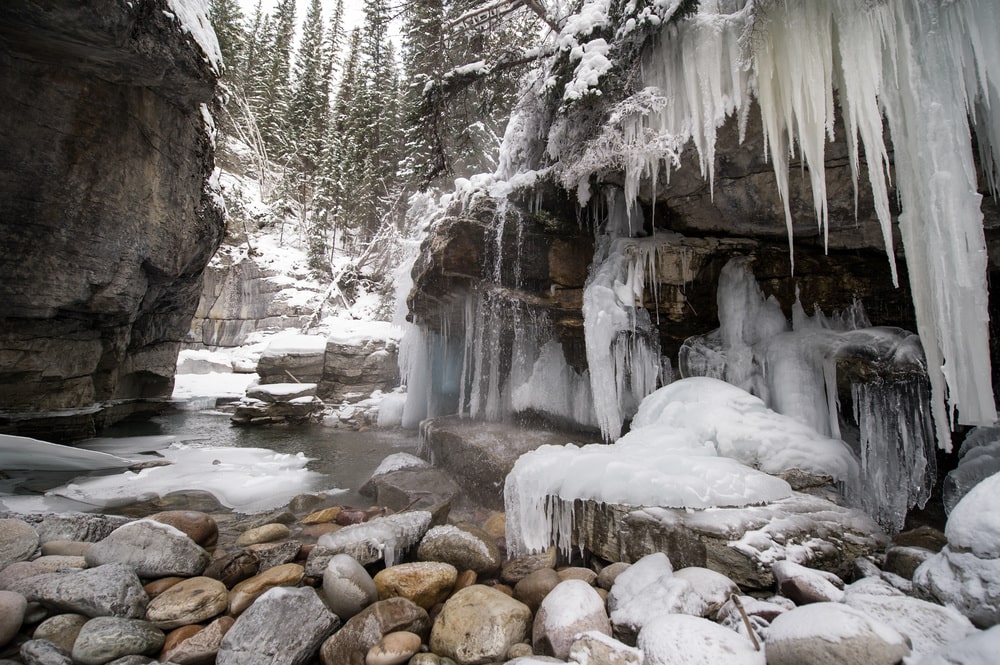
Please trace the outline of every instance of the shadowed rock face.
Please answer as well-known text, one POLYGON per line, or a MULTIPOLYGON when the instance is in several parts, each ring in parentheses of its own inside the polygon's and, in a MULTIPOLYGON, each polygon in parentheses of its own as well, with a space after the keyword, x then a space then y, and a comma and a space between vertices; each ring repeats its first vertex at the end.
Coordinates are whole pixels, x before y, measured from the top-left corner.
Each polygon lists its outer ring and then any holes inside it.
MULTIPOLYGON (((38 426, 11 414, 39 410, 88 408, 100 403, 170 395, 179 341, 188 329, 199 294, 203 270, 222 238, 223 214, 206 188, 214 163, 214 147, 200 106, 213 104, 216 78, 192 37, 181 30, 164 0, 129 3, 103 0, 81 3, 14 0, 0 5, 0 177, 0 410, 0 430, 30 432, 38 426)), ((102 417, 76 418, 57 439, 87 435, 102 417)))

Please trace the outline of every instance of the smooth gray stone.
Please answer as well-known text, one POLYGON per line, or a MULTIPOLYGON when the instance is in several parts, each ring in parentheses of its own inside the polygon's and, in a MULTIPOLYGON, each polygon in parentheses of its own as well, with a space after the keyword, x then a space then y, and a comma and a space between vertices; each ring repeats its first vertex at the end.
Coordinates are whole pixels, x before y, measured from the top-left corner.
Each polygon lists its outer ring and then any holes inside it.
POLYGON ((125 656, 142 655, 153 655, 159 652, 164 643, 165 637, 164 632, 147 621, 114 617, 97 617, 89 621, 81 629, 73 648, 72 657, 75 662, 81 665, 100 665, 125 656))
POLYGON ((88 550, 85 559, 90 567, 111 563, 123 563, 129 565, 139 577, 154 578, 170 576, 198 576, 205 570, 210 560, 210 554, 185 534, 170 526, 149 519, 125 524, 88 550))
POLYGON ((132 569, 124 564, 109 564, 77 572, 60 572, 44 574, 16 581, 11 585, 11 589, 20 593, 31 602, 39 602, 52 610, 82 614, 90 617, 111 616, 130 618, 143 618, 149 600, 138 577, 132 569))
POLYGON ((32 555, 39 545, 39 538, 37 533, 31 525, 19 519, 0 519, 0 570, 12 563, 26 560, 32 555))
POLYGON ((62 649, 52 642, 44 639, 35 639, 24 642, 21 646, 20 651, 20 655, 25 665, 72 665, 72 660, 68 654, 62 649))
POLYGON ((45 514, 35 527, 39 535, 40 543, 44 544, 48 542, 60 540, 90 542, 98 542, 107 536, 116 529, 132 520, 128 517, 83 513, 45 514))
POLYGON ((271 589, 258 598, 247 610, 243 612, 223 638, 216 660, 217 665, 303 665, 315 658, 323 641, 339 627, 341 622, 326 606, 311 587, 290 588, 280 587, 271 589))

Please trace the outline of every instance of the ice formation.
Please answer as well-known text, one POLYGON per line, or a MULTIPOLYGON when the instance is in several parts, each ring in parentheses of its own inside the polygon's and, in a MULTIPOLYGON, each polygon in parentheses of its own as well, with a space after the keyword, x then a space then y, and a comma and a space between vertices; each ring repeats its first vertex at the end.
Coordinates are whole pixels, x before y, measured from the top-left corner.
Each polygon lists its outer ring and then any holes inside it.
POLYGON ((317 543, 317 548, 321 548, 331 554, 346 553, 363 565, 384 559, 387 566, 392 566, 400 561, 408 549, 415 545, 426 534, 431 522, 431 513, 424 511, 410 511, 373 519, 367 522, 347 526, 340 530, 321 536, 317 543))
POLYGON ((818 311, 809 317, 798 302, 792 308, 792 321, 787 320, 775 298, 765 298, 753 276, 748 258, 736 257, 722 269, 718 292, 720 328, 714 332, 687 340, 680 350, 680 369, 682 376, 708 376, 725 380, 756 395, 777 412, 791 417, 836 440, 849 433, 842 432, 838 384, 850 381, 853 422, 857 425, 856 442, 861 464, 861 483, 845 490, 848 499, 860 505, 890 533, 901 529, 908 509, 926 504, 936 477, 933 427, 929 418, 929 395, 921 349, 916 336, 896 328, 872 328, 859 304, 829 317, 818 311), (866 375, 838 377, 838 363, 861 363, 879 374, 873 378, 866 375))
POLYGON ((949 426, 956 416, 964 424, 991 424, 997 418, 992 396, 987 324, 986 251, 968 119, 975 121, 987 177, 995 188, 996 149, 1000 130, 1000 52, 994 32, 1000 21, 1000 5, 992 1, 891 0, 875 3, 858 0, 818 0, 814 2, 748 2, 739 10, 725 15, 711 2, 693 19, 665 27, 662 37, 644 58, 644 83, 666 95, 646 113, 634 113, 621 119, 627 195, 634 196, 641 178, 678 165, 679 150, 691 139, 700 154, 702 171, 711 181, 716 127, 733 114, 745 122, 748 98, 756 97, 791 239, 792 218, 788 205, 788 163, 797 146, 811 181, 817 220, 825 233, 827 220, 824 162, 825 139, 833 137, 835 93, 845 120, 853 176, 857 183, 861 147, 890 262, 893 254, 888 198, 888 156, 883 134, 883 113, 893 140, 895 173, 902 210, 899 219, 921 339, 926 350, 938 443, 949 449, 949 426))
POLYGON ((943 500, 945 511, 949 514, 959 502, 969 491, 983 480, 1000 472, 1000 428, 992 427, 976 427, 967 435, 959 450, 959 462, 956 468, 950 471, 944 479, 943 488, 943 500))
POLYGON ((759 399, 734 386, 715 379, 701 377, 681 380, 659 389, 643 401, 633 422, 633 429, 614 444, 545 446, 521 456, 507 477, 504 492, 508 523, 508 545, 513 552, 536 551, 554 543, 568 553, 573 525, 573 501, 582 500, 621 505, 696 508, 764 504, 791 496, 789 484, 772 474, 796 469, 832 477, 852 487, 858 482, 857 464, 844 442, 825 437, 793 419, 768 410, 759 399))

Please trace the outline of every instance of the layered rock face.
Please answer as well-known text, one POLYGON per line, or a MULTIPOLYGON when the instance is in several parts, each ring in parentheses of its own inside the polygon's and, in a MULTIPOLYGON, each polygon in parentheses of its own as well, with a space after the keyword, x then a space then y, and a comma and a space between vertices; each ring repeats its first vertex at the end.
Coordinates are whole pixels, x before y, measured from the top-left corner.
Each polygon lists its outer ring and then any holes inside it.
MULTIPOLYGON (((101 0, 80 4, 55 4, 15 0, 0 7, 0 163, 0 299, 3 303, 0 348, 0 428, 28 433, 35 431, 22 413, 45 410, 92 408, 95 404, 170 395, 177 351, 197 303, 203 270, 222 238, 223 214, 208 185, 215 160, 209 107, 215 94, 216 75, 194 38, 182 28, 166 0, 132 3, 101 0)), ((101 423, 98 414, 78 419, 55 439, 84 435, 101 423)))

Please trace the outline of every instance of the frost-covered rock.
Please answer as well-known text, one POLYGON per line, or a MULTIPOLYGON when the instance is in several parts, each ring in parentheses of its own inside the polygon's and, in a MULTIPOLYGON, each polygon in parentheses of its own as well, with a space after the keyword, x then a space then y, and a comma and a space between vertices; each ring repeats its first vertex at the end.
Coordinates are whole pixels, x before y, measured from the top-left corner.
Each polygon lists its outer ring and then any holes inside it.
POLYGON ((840 603, 813 603, 779 614, 771 623, 767 635, 766 648, 768 665, 800 665, 807 662, 817 665, 894 665, 911 652, 907 640, 897 631, 875 618, 859 610, 840 603))
POLYGON ((318 335, 307 335, 286 333, 273 337, 259 359, 257 369, 262 384, 277 383, 281 384, 289 381, 317 383, 322 379, 326 346, 326 337, 318 335))
POLYGON ((692 566, 674 570, 674 577, 685 580, 691 584, 692 589, 703 601, 705 605, 706 617, 713 618, 721 607, 728 602, 731 596, 739 593, 739 587, 728 577, 718 572, 702 567, 692 566))
POLYGON ((376 518, 363 523, 346 526, 338 531, 326 534, 320 537, 315 548, 310 552, 306 569, 308 575, 321 576, 327 564, 334 554, 346 553, 363 565, 384 559, 387 565, 393 565, 401 559, 405 552, 418 543, 430 526, 432 514, 425 511, 413 511, 376 518))
POLYGON ((583 664, 620 665, 643 665, 644 655, 640 650, 629 646, 602 633, 590 631, 576 636, 569 649, 569 661, 583 664))
POLYGON ((270 384, 262 384, 248 388, 246 393, 247 397, 267 402, 289 402, 297 398, 312 396, 316 394, 317 383, 272 383, 270 384))
POLYGON ((678 614, 658 616, 645 625, 638 636, 638 648, 644 653, 646 665, 669 665, 680 662, 690 665, 715 665, 722 663, 737 665, 763 665, 770 662, 770 658, 765 658, 764 650, 755 650, 753 644, 743 636, 703 618, 678 614))

